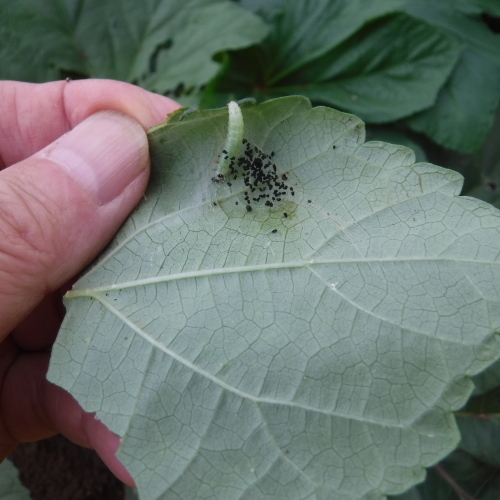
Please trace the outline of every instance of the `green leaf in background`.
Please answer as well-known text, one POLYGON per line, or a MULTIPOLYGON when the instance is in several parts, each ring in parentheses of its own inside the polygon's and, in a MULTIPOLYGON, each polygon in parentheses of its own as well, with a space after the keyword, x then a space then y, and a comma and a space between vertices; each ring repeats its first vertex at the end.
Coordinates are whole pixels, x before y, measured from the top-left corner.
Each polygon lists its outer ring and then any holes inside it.
MULTIPOLYGON (((486 393, 500 386, 500 360, 490 366, 488 369, 473 377, 473 381, 475 386, 474 394, 479 395, 486 393)), ((484 411, 479 412, 482 413, 489 413, 484 411)))
POLYGON ((272 28, 271 34, 259 47, 237 52, 227 61, 218 77, 207 89, 203 101, 208 106, 225 104, 228 99, 242 97, 251 93, 259 99, 294 94, 306 95, 316 103, 326 103, 356 114, 369 123, 388 122, 419 113, 408 122, 412 128, 427 135, 440 145, 466 153, 478 153, 492 124, 500 97, 500 37, 491 32, 478 15, 467 15, 454 0, 416 0, 356 2, 285 2, 275 1, 268 4, 255 0, 242 1, 243 6, 261 15, 272 28), (459 59, 460 45, 466 50, 459 59))
POLYGON ((21 483, 19 479, 19 473, 17 469, 11 461, 5 458, 0 464, 0 500, 28 500, 32 498, 29 492, 21 483))
POLYGON ((480 7, 482 11, 491 15, 494 16, 500 17, 500 3, 496 0, 476 0, 480 7))
POLYGON ((468 16, 461 10, 455 0, 442 0, 438 2, 431 0, 404 0, 403 11, 417 19, 423 20, 448 34, 461 40, 468 46, 486 54, 493 58, 500 58, 500 51, 499 36, 491 32, 482 20, 477 16, 468 16))
POLYGON ((30 56, 30 63, 26 64, 26 50, 27 38, 24 32, 16 29, 16 24, 11 17, 6 9, 7 2, 0 3, 0 78, 6 80, 19 80, 36 82, 54 80, 59 77, 58 71, 53 67, 42 63, 44 56, 43 47, 39 47, 35 50, 29 50, 30 56))
POLYGON ((390 0, 366 2, 362 0, 352 0, 348 2, 341 0, 317 0, 313 2, 301 0, 290 2, 283 0, 264 1, 260 0, 242 0, 241 5, 245 8, 260 15, 273 28, 263 47, 267 57, 264 69, 272 80, 278 80, 323 56, 353 35, 367 23, 396 11, 402 0, 390 0))
MULTIPOLYGON (((217 51, 244 47, 259 42, 269 30, 258 17, 242 9, 229 0, 163 0, 159 2, 152 0, 138 2, 134 0, 71 0, 63 2, 52 0, 20 0, 15 2, 3 2, 0 6, 0 25, 2 29, 25 34, 22 48, 14 46, 15 39, 2 49, 16 52, 33 65, 30 81, 45 81, 48 69, 53 68, 63 72, 73 72, 78 75, 114 79, 138 83, 158 92, 174 91, 181 86, 187 90, 198 89, 214 76, 218 68, 211 58, 217 51)), ((5 77, 0 67, 0 77, 5 77)))
POLYGON ((423 22, 417 21, 405 15, 397 15, 370 23, 348 40, 304 67, 296 74, 268 89, 269 95, 283 95, 299 93, 315 101, 333 105, 357 114, 370 123, 382 123, 396 120, 433 105, 438 92, 449 76, 459 56, 462 45, 423 22))
POLYGON ((455 0, 457 7, 463 11, 469 14, 473 14, 486 13, 495 16, 500 16, 500 2, 497 0, 455 0))
POLYGON ((464 51, 451 77, 440 92, 435 106, 407 120, 410 127, 417 131, 425 133, 436 142, 447 148, 468 153, 475 153, 479 151, 494 122, 495 113, 500 101, 500 59, 496 60, 485 54, 474 49, 469 49, 464 51))
MULTIPOLYGON (((467 153, 478 153, 492 126, 500 100, 500 35, 493 34, 479 17, 463 15, 454 0, 444 0, 440 2, 433 2, 429 0, 412 0, 407 3, 406 12, 431 24, 447 33, 460 39, 468 47, 462 54, 450 78, 440 92, 435 106, 409 119, 408 124, 415 130, 423 132, 439 144, 447 148, 467 153)), ((470 6, 479 2, 470 2, 470 6)))
POLYGON ((458 417, 457 421, 462 435, 462 440, 458 449, 438 465, 429 470, 428 475, 425 482, 413 488, 404 494, 392 498, 392 500, 498 500, 498 493, 500 489, 500 426, 497 421, 480 418, 458 417))
POLYGON ((500 209, 500 143, 499 139, 500 135, 500 107, 497 112, 495 123, 483 147, 477 162, 473 166, 475 171, 467 174, 470 179, 475 175, 477 179, 467 194, 479 198, 492 204, 500 209))
POLYGON ((500 473, 500 426, 498 421, 494 419, 484 418, 456 417, 462 437, 460 444, 460 448, 474 457, 481 462, 496 467, 500 473))
MULTIPOLYGON (((135 478, 141 499, 295 499, 378 500, 389 494, 398 494, 424 478, 425 469, 449 453, 460 440, 452 412, 464 404, 473 388, 470 378, 499 357, 500 213, 482 201, 458 196, 463 181, 459 174, 427 163, 416 163, 410 149, 379 142, 364 143, 364 126, 358 118, 325 107, 312 108, 305 98, 290 97, 242 107, 246 139, 254 154, 265 158, 252 166, 273 179, 271 188, 254 176, 251 195, 243 172, 236 172, 224 182, 217 178, 218 162, 227 132, 228 109, 174 113, 168 122, 149 133, 153 170, 147 196, 97 263, 76 284, 66 299, 67 313, 52 354, 48 378, 71 392, 87 411, 93 412, 123 439, 118 456, 135 478), (247 202, 245 196, 270 195, 269 199, 247 202), (276 181, 285 195, 271 192, 276 181)), ((247 158, 243 145, 238 157, 247 158)))
MULTIPOLYGON (((239 8, 235 3, 220 1, 204 1, 206 5, 191 9, 184 21, 184 27, 172 23, 173 41, 168 49, 161 50, 155 55, 156 59, 157 70, 153 72, 147 71, 147 67, 141 68, 146 72, 146 76, 139 79, 141 85, 151 90, 163 93, 174 88, 177 82, 181 82, 186 88, 194 87, 198 89, 209 81, 217 72, 219 68, 218 64, 212 61, 211 56, 219 51, 234 49, 251 45, 261 40, 268 32, 266 25, 256 16, 239 8)), ((180 2, 174 2, 177 9, 180 2)))
MULTIPOLYGON (((318 103, 326 103, 354 113, 370 123, 382 123, 397 120, 432 106, 440 89, 448 78, 459 56, 462 46, 456 39, 427 23, 403 14, 387 16, 400 2, 374 2, 368 10, 358 5, 354 12, 354 4, 336 1, 325 4, 321 10, 313 2, 287 2, 281 13, 263 17, 269 24, 274 23, 271 34, 259 47, 234 53, 230 61, 216 81, 208 88, 203 103, 211 105, 225 103, 228 96, 244 97, 250 93, 259 98, 274 97, 295 94, 303 95, 318 103), (320 48, 317 40, 329 39, 320 48), (316 34, 310 37, 311 30, 316 34)), ((275 7, 272 3, 269 9, 273 14, 275 7)))
POLYGON ((392 127, 384 126, 376 126, 372 125, 366 128, 366 141, 378 141, 401 145, 413 150, 415 154, 415 161, 418 163, 427 161, 426 153, 423 148, 401 131, 396 130, 392 127))
POLYGON ((460 450, 455 452, 438 466, 429 470, 427 479, 424 483, 402 495, 391 497, 391 500, 498 500, 498 493, 500 489, 500 476, 498 468, 482 464, 464 451, 460 450))

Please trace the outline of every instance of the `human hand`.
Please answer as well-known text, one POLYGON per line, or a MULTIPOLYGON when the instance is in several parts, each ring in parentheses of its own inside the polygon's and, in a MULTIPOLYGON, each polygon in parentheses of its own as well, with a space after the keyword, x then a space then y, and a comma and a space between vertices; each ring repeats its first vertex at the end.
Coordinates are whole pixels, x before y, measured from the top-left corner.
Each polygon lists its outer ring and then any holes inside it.
POLYGON ((124 482, 133 484, 131 477, 114 455, 121 441, 91 414, 87 414, 68 393, 45 379, 52 345, 64 314, 61 298, 66 284, 81 272, 110 240, 140 199, 146 187, 149 174, 149 153, 145 130, 163 121, 167 114, 178 107, 175 102, 125 83, 102 80, 82 80, 38 85, 12 82, 0 82, 0 100, 2 107, 0 118, 0 461, 21 442, 37 440, 61 433, 77 444, 95 449, 113 472, 124 482))

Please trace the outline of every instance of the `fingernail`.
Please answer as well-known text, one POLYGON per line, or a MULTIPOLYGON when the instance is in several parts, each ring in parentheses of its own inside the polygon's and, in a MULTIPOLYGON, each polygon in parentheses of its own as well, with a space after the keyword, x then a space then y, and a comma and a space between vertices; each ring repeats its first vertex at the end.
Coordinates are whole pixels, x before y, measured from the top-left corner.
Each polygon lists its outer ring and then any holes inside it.
POLYGON ((148 161, 148 143, 145 131, 137 122, 128 116, 117 112, 103 111, 92 115, 46 149, 43 153, 43 157, 62 165, 75 180, 92 196, 101 204, 105 204, 115 198, 146 168, 148 161))

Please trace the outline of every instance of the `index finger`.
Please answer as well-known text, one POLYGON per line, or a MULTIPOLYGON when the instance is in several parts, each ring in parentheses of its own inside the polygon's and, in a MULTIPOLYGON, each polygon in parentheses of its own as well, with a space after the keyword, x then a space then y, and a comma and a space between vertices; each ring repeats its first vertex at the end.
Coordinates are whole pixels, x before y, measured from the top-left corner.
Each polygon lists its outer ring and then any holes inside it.
POLYGON ((110 80, 89 79, 73 81, 59 81, 42 84, 34 84, 8 81, 0 82, 0 102, 2 102, 2 112, 0 116, 0 169, 16 163, 34 154, 73 128, 89 116, 101 110, 110 110, 122 112, 136 119, 146 130, 164 121, 167 114, 178 108, 179 104, 169 98, 152 93, 131 84, 110 80))

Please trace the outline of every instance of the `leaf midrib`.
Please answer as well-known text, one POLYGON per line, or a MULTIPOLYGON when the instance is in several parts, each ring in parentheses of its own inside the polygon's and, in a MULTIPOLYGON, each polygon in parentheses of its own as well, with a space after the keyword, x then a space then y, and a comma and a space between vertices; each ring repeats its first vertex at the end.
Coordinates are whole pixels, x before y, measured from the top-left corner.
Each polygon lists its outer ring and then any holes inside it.
POLYGON ((183 272, 129 281, 107 285, 80 289, 76 288, 69 291, 65 294, 65 299, 69 299, 85 297, 95 297, 100 293, 117 291, 125 289, 172 281, 200 278, 217 275, 265 271, 279 269, 299 268, 310 267, 315 265, 344 264, 361 264, 382 263, 386 262, 390 263, 419 262, 446 262, 459 264, 463 263, 467 263, 487 265, 500 265, 500 262, 492 261, 480 261, 472 259, 457 259, 433 257, 421 258, 399 258, 390 257, 386 258, 372 258, 315 260, 315 259, 291 262, 217 268, 183 272))

